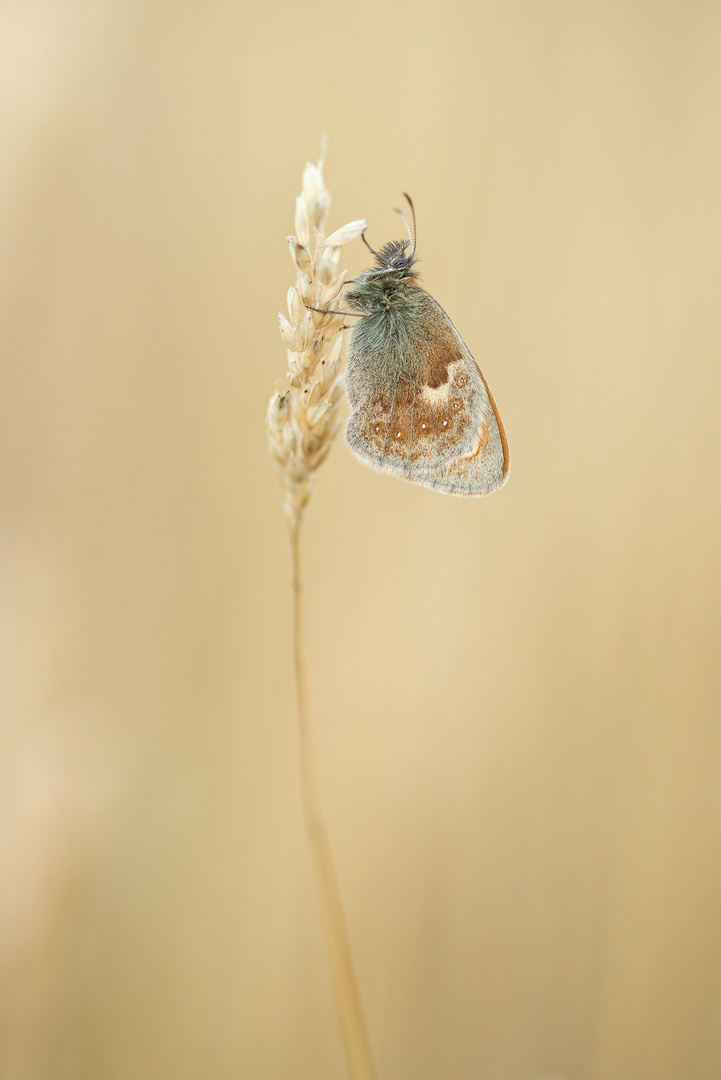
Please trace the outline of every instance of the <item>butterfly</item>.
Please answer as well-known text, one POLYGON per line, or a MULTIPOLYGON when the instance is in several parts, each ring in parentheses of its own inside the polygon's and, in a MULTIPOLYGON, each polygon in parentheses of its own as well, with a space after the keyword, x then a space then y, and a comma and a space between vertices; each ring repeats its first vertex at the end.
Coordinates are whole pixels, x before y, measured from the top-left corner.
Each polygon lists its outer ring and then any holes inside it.
POLYGON ((352 412, 346 428, 346 440, 353 454, 366 465, 443 493, 459 496, 484 496, 500 488, 508 478, 510 458, 503 425, 486 380, 450 318, 434 298, 420 286, 418 272, 414 269, 416 245, 415 211, 410 196, 404 194, 412 213, 413 231, 403 211, 399 211, 408 231, 409 241, 391 241, 376 252, 362 236, 376 263, 349 282, 343 299, 357 318, 351 329, 346 376, 346 390, 352 412))

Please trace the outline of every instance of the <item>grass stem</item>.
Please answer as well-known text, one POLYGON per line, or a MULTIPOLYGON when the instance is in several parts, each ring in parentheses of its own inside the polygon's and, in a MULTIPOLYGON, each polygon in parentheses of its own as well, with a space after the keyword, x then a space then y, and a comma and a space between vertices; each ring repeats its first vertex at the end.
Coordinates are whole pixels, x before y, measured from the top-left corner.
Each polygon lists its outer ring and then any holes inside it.
POLYGON ((301 535, 302 511, 289 523, 293 573, 293 648, 299 732, 301 793, 305 824, 310 850, 343 1040, 351 1080, 374 1080, 375 1074, 356 981, 331 849, 323 818, 319 794, 313 732, 309 704, 307 662, 305 642, 304 589, 301 535))

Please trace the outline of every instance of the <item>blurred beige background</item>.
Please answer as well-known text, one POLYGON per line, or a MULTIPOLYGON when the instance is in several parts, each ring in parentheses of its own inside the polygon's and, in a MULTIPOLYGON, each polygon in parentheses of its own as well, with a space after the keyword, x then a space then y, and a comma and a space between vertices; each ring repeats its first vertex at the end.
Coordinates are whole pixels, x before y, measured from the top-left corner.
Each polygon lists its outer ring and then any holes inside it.
MULTIPOLYGON (((330 227, 365 216, 374 245, 403 234, 393 208, 407 189, 415 200, 423 281, 454 319, 488 378, 507 428, 513 463, 509 486, 491 499, 458 501, 363 471, 339 442, 319 478, 306 525, 310 659, 322 788, 380 1080, 716 1080, 721 1074, 720 446, 721 346, 721 5, 710 0, 617 3, 525 2, 276 5, 10 1, 0 13, 2 392, 0 867, 1 1071, 2 1080, 321 1080, 345 1076, 299 804, 290 649, 289 558, 278 483, 266 450, 262 417, 286 361, 275 322, 293 273, 286 246, 303 167, 329 134, 326 177, 334 199, 330 227)), ((345 250, 351 273, 368 264, 359 241, 345 250)))

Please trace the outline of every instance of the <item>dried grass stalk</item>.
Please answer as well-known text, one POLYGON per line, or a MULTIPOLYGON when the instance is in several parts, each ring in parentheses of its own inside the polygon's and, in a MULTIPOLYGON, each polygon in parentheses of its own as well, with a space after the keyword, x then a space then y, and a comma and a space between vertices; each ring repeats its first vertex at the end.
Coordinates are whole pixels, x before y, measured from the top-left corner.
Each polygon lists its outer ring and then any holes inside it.
POLYGON ((280 315, 280 333, 288 349, 288 390, 271 398, 266 423, 270 449, 278 467, 284 490, 284 509, 289 523, 293 568, 293 642, 299 736, 302 803, 347 1062, 352 1080, 374 1080, 375 1075, 356 982, 331 850, 321 810, 316 771, 309 700, 304 625, 304 597, 300 535, 303 512, 314 483, 316 471, 326 457, 340 425, 340 406, 343 394, 342 349, 343 314, 335 313, 346 272, 337 270, 341 245, 363 233, 365 221, 352 222, 326 238, 324 228, 331 201, 323 180, 322 161, 316 166, 308 163, 303 174, 303 190, 296 203, 296 234, 287 239, 296 270, 296 281, 288 293, 288 319, 280 315))

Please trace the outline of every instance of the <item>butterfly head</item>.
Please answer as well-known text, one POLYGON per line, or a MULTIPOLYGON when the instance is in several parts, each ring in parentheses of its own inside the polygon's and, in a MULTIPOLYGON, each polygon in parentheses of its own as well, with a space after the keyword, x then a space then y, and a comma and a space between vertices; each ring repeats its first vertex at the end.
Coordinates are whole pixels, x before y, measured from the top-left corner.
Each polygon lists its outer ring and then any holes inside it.
POLYGON ((367 312, 400 308, 407 299, 408 291, 414 289, 419 273, 414 269, 415 257, 408 241, 391 241, 378 251, 373 251, 376 266, 362 272, 350 283, 345 297, 346 301, 358 309, 367 312))
POLYGON ((389 242, 377 252, 374 253, 376 264, 372 272, 387 274, 392 273, 397 273, 399 278, 406 276, 418 276, 412 269, 416 260, 412 247, 408 241, 399 240, 389 242))
POLYGON ((415 214, 412 201, 408 195, 404 194, 411 212, 413 224, 412 230, 404 211, 398 211, 408 231, 409 240, 390 241, 378 251, 372 248, 363 233, 361 238, 375 259, 375 266, 359 274, 349 285, 346 300, 358 309, 370 314, 392 311, 403 313, 405 307, 417 289, 416 284, 418 273, 413 269, 416 258, 416 229, 415 214))

